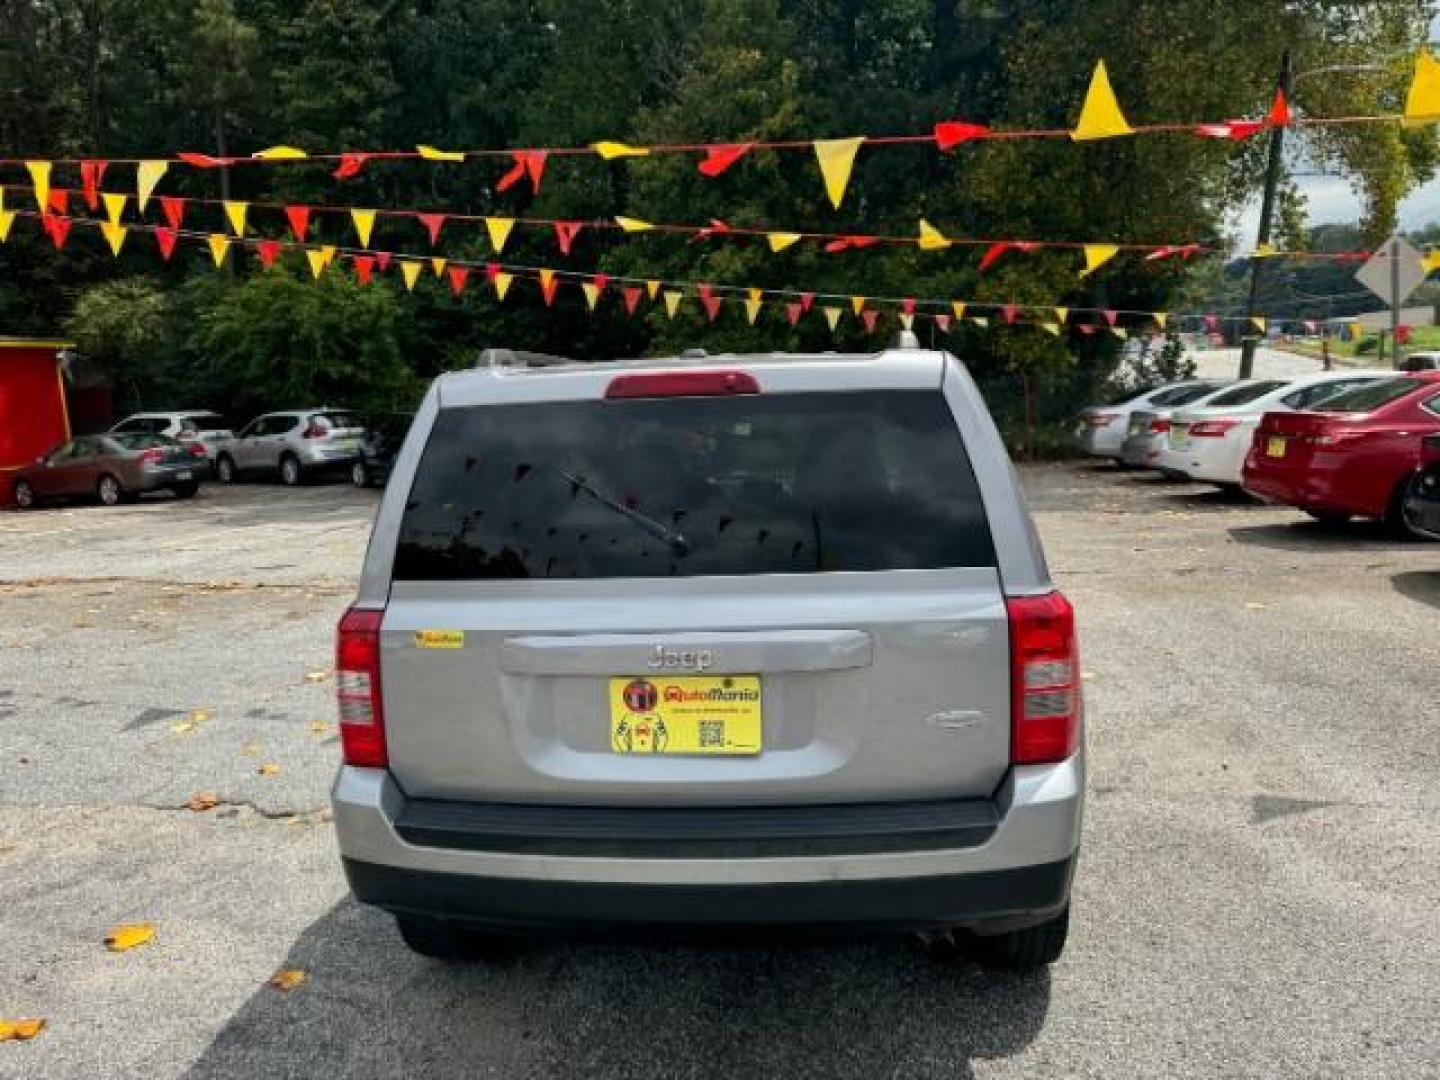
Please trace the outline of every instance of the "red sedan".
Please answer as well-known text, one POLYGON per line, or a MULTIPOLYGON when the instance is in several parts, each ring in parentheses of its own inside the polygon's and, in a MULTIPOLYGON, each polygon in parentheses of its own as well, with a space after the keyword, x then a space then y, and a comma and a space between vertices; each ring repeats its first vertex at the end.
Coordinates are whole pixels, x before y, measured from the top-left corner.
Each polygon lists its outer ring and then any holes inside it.
POLYGON ((1383 519, 1399 532, 1421 535, 1410 528, 1403 511, 1406 490, 1419 465, 1422 436, 1440 433, 1440 370, 1405 374, 1340 393, 1301 412, 1266 413, 1257 429, 1244 468, 1244 487, 1263 499, 1294 505, 1322 522, 1339 523, 1355 516, 1383 519))

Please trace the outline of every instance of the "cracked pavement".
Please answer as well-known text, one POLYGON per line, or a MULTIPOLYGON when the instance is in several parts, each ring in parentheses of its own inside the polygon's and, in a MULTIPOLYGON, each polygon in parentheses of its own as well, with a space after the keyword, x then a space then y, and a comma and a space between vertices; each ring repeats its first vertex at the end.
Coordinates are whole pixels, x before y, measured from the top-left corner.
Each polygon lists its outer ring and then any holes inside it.
POLYGON ((625 1076, 1173 1076, 1338 1077, 1423 1075, 1440 1067, 1440 944, 1433 902, 1440 886, 1440 750, 1436 744, 1440 546, 1394 542, 1369 525, 1329 532, 1288 511, 1232 504, 1209 490, 1078 465, 1022 469, 1055 575, 1080 611, 1092 785, 1069 951, 1050 973, 1019 979, 939 966, 894 940, 795 948, 538 943, 501 965, 451 968, 408 955, 385 917, 348 902, 327 824, 326 792, 336 756, 330 668, 331 633, 357 570, 376 496, 344 487, 206 489, 197 501, 0 515, 0 1018, 40 1015, 50 1026, 33 1042, 0 1044, 0 1077, 625 1076), (114 924, 152 920, 157 938, 131 953, 107 954, 101 940, 114 924), (278 967, 302 967, 311 979, 288 995, 263 985, 278 967), (205 813, 183 808, 200 791, 219 801, 205 813))

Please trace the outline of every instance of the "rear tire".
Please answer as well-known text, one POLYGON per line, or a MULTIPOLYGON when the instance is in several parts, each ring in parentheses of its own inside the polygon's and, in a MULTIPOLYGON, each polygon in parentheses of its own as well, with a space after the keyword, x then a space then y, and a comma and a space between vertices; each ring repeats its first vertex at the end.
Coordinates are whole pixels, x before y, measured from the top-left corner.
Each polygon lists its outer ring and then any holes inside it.
POLYGON ((397 927, 404 942, 413 952, 430 958, 449 961, 473 961, 503 957, 513 950, 513 943, 508 940, 465 925, 428 916, 404 914, 395 914, 397 927))
POLYGON ((215 473, 220 482, 228 485, 238 483, 240 478, 238 469, 233 460, 228 454, 222 454, 217 460, 215 467, 215 473))
POLYGON ((1413 526, 1405 513, 1405 503, 1413 482, 1413 474, 1406 476, 1397 486, 1388 504, 1384 519, 1387 528, 1396 538, 1412 540, 1434 541, 1437 537, 1413 526))
POLYGON ((98 500, 103 506, 115 506, 124 501, 125 493, 117 478, 110 474, 104 474, 98 479, 96 490, 98 500))
POLYGON ((355 462, 351 468, 351 481, 354 486, 358 488, 365 488, 370 486, 371 480, 368 470, 363 462, 355 462))
POLYGON ((1062 955, 1068 934, 1069 905, 1058 916, 1038 925, 991 936, 971 935, 963 947, 969 956, 986 968, 1017 972, 1032 971, 1056 962, 1062 955))
POLYGON ((286 486, 294 487, 300 485, 303 480, 303 472, 300 462, 294 455, 286 454, 280 459, 279 468, 281 482, 286 486))
POLYGON ((33 487, 26 480, 20 480, 15 482, 13 489, 13 498, 18 508, 23 510, 36 508, 37 501, 33 487))
POLYGON ((189 499, 195 497, 199 490, 199 482, 190 482, 178 484, 171 489, 177 499, 189 499))

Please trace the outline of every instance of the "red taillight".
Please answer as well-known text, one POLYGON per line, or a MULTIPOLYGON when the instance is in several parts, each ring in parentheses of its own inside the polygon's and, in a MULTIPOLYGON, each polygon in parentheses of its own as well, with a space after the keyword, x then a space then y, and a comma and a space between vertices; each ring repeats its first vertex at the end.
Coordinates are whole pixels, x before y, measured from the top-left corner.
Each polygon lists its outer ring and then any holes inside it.
POLYGON ((1152 420, 1149 425, 1149 432, 1153 434, 1161 434, 1169 432, 1171 428, 1171 421, 1167 419, 1157 419, 1152 420))
POLYGON ((350 765, 384 769, 388 764, 380 680, 380 630, 384 611, 351 608, 341 618, 337 632, 336 661, 336 679, 343 760, 350 765))
POLYGON ((139 459, 143 462, 153 464, 162 462, 166 456, 166 452, 160 448, 151 448, 142 452, 139 459))
POLYGON ((189 445, 189 452, 192 457, 203 458, 207 456, 206 450, 203 444, 196 442, 189 445))
POLYGON ((1084 422, 1090 426, 1095 427, 1103 427, 1119 417, 1119 413, 1110 412, 1108 413, 1093 413, 1084 417, 1084 422))
POLYGON ((1191 424, 1188 429, 1188 435, 1193 438, 1222 437, 1229 431, 1239 425, 1240 421, 1236 420, 1204 420, 1191 424))
POLYGON ((312 420, 301 433, 301 437, 308 439, 323 437, 327 433, 327 429, 323 426, 313 421, 312 420))
POLYGON ((1044 596, 1007 599, 1012 659, 1012 731, 1011 762, 1016 765, 1051 763, 1065 760, 1074 753, 1079 743, 1081 707, 1078 658, 1073 609, 1064 596, 1057 591, 1044 596))
POLYGON ((748 373, 735 371, 695 371, 657 374, 620 375, 609 382, 605 395, 607 399, 649 398, 677 396, 723 396, 760 393, 760 388, 755 378, 748 373))

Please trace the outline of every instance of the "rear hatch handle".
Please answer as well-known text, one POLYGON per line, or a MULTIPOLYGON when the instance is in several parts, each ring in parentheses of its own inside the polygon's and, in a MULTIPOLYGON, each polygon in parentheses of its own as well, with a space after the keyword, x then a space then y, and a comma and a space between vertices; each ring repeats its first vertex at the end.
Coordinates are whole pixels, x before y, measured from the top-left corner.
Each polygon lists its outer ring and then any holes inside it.
POLYGON ((658 675, 750 674, 823 671, 867 667, 872 663, 873 645, 869 634, 856 629, 695 633, 611 634, 513 637, 505 640, 501 649, 500 666, 506 673, 526 675, 624 675, 652 672, 658 675))

